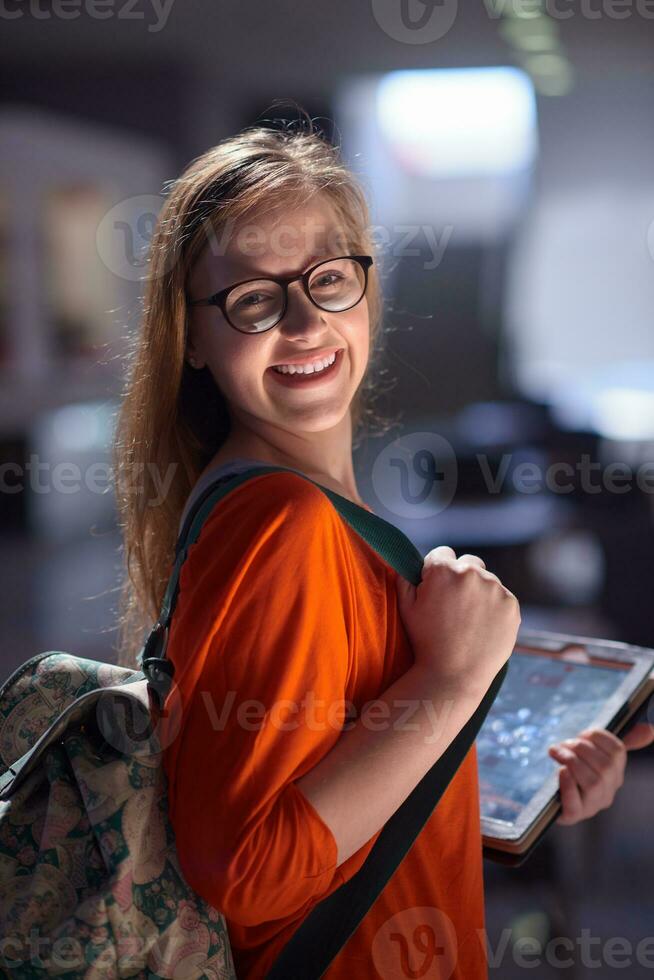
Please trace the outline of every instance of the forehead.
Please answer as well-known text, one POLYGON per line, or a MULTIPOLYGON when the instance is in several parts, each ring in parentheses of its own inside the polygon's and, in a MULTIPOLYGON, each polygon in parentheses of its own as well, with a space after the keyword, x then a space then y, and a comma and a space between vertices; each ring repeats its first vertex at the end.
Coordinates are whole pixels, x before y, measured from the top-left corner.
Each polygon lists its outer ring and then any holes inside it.
POLYGON ((259 209, 217 231, 202 251, 189 276, 190 283, 216 291, 239 280, 264 275, 281 276, 299 273, 322 258, 346 253, 348 249, 348 235, 332 203, 323 196, 316 195, 306 203, 281 205, 273 210, 259 209))

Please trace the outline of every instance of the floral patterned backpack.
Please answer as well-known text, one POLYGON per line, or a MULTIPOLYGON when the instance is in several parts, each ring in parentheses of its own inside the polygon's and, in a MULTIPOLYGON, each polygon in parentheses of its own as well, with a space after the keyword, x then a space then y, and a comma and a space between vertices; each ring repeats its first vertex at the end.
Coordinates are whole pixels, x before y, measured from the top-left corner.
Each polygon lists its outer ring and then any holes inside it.
MULTIPOLYGON (((177 597, 180 569, 206 518, 220 499, 250 477, 281 469, 263 466, 213 481, 191 506, 178 540, 174 565, 159 617, 139 655, 139 671, 53 651, 41 653, 20 666, 0 688, 0 975, 19 980, 61 976, 65 980, 109 980, 114 978, 194 980, 236 980, 225 917, 191 889, 180 870, 167 809, 166 783, 157 731, 158 714, 172 685, 173 664, 164 656, 167 633, 177 597)), ((413 843, 470 748, 507 673, 505 663, 470 720, 383 828, 361 871, 310 911, 270 969, 267 980, 317 980, 356 928, 413 843)), ((339 495, 320 486, 343 517, 400 574, 417 586, 423 557, 400 530, 339 495)))
POLYGON ((38 655, 18 669, 0 691, 0 743, 3 765, 30 752, 21 768, 6 768, 0 781, 3 789, 0 805, 0 932, 3 937, 0 969, 16 980, 48 976, 97 980, 101 978, 202 977, 221 980, 235 978, 225 919, 187 886, 177 863, 173 833, 167 818, 165 778, 155 732, 144 738, 149 717, 147 682, 137 672, 57 652, 38 655), (131 722, 129 734, 112 724, 118 716, 131 722))

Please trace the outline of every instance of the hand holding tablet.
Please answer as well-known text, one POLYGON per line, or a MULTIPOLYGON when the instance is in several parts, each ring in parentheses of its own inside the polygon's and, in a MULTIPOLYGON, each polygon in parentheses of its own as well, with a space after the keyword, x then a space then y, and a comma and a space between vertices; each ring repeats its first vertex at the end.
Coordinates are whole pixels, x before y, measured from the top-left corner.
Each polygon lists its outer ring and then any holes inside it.
POLYGON ((520 631, 506 678, 477 738, 484 855, 507 864, 521 864, 556 818, 561 824, 575 823, 610 805, 623 779, 627 749, 643 747, 654 741, 654 730, 646 711, 654 689, 654 650, 603 640, 552 633, 520 631), (637 722, 623 740, 618 737, 632 722, 637 722), (562 745, 559 754, 548 751, 553 744, 562 745))

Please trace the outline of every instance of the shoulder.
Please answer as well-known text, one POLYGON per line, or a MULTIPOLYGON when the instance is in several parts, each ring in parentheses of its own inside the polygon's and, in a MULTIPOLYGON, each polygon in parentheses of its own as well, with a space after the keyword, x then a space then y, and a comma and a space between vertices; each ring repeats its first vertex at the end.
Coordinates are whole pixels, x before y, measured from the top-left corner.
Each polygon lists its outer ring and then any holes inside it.
POLYGON ((290 472, 275 472, 252 477, 232 490, 217 502, 205 520, 196 541, 190 545, 182 571, 184 577, 207 574, 210 567, 220 567, 224 573, 237 573, 254 562, 260 570, 275 571, 276 566, 295 567, 322 564, 328 554, 334 557, 334 542, 347 540, 347 531, 336 509, 320 487, 300 475, 290 472))
POLYGON ((294 618, 293 633, 304 630, 308 621, 325 624, 325 604, 329 602, 334 621, 340 620, 336 613, 340 596, 349 609, 352 594, 350 544, 345 524, 329 499, 317 485, 297 474, 276 472, 253 477, 231 491, 217 503, 204 522, 197 540, 190 546, 180 573, 180 606, 194 633, 213 634, 218 625, 225 630, 227 621, 251 624, 248 628, 259 628, 265 620, 267 641, 271 645, 274 629, 283 629, 291 610, 294 618))
POLYGON ((299 522, 303 525, 330 522, 338 515, 328 497, 315 483, 295 473, 279 471, 252 477, 232 490, 216 504, 205 522, 202 531, 217 524, 227 524, 236 531, 251 533, 270 527, 271 522, 275 525, 299 522))

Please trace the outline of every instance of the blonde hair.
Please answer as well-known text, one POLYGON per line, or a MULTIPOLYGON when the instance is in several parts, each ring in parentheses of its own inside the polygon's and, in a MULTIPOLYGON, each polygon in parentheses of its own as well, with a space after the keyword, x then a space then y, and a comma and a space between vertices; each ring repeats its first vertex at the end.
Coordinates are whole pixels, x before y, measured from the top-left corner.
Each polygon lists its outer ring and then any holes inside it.
MULTIPOLYGON (((116 506, 122 535, 123 581, 119 611, 118 661, 133 668, 147 629, 156 621, 171 569, 181 512, 194 483, 229 433, 228 407, 208 368, 195 372, 186 362, 187 314, 185 288, 189 271, 211 236, 258 207, 270 208, 320 192, 327 196, 349 239, 352 254, 375 254, 366 199, 358 180, 341 161, 339 149, 327 141, 310 119, 308 124, 287 123, 277 130, 254 125, 221 142, 191 162, 178 179, 170 182, 151 244, 141 327, 128 352, 127 378, 116 421, 113 451, 116 506), (157 497, 162 477, 167 490, 161 502, 157 497), (142 478, 136 492, 134 474, 142 478)), ((382 432, 387 421, 372 411, 373 383, 382 315, 382 298, 378 268, 373 264, 369 271, 367 297, 370 321, 370 356, 366 374, 351 403, 354 447, 376 422, 382 432)))

